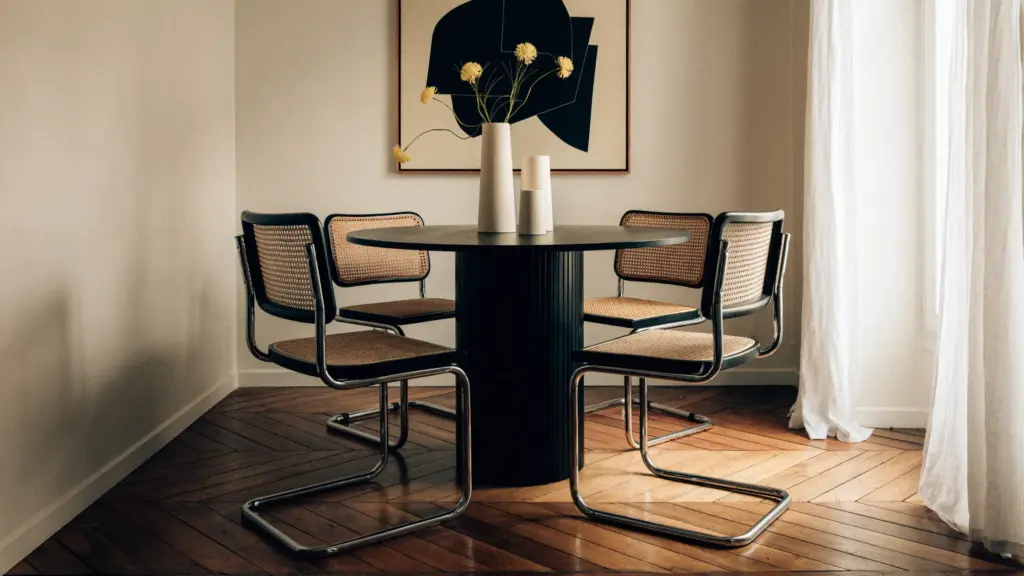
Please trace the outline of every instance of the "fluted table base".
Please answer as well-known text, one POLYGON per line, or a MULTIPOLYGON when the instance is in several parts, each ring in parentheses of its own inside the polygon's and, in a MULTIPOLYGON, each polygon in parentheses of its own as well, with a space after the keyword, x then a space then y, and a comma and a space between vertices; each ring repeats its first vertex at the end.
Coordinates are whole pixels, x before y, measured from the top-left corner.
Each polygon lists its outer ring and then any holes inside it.
POLYGON ((472 384, 473 482, 481 486, 527 486, 553 482, 569 478, 568 440, 570 436, 569 381, 574 369, 570 354, 583 346, 583 253, 527 250, 475 250, 457 254, 457 346, 464 355, 462 362, 472 384))

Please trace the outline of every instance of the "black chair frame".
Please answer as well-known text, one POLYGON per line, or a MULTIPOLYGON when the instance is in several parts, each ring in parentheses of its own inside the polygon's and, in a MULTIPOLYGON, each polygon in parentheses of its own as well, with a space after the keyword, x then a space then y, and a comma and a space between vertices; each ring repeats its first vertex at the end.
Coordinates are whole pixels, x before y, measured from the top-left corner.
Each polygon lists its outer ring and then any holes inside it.
POLYGON ((653 445, 648 433, 648 378, 696 384, 709 382, 723 370, 750 360, 769 356, 777 350, 783 338, 783 280, 791 236, 782 232, 783 216, 781 212, 771 213, 726 213, 717 218, 710 237, 705 270, 712 273, 713 283, 702 295, 702 312, 711 320, 714 355, 712 361, 694 373, 681 373, 668 370, 664 364, 649 361, 650 369, 642 366, 646 359, 637 356, 629 363, 609 362, 605 365, 589 363, 586 349, 574 355, 583 365, 572 375, 571 384, 570 492, 577 507, 585 516, 599 521, 721 547, 740 547, 751 543, 788 508, 791 498, 785 490, 682 472, 659 467, 652 460, 649 449, 653 445), (588 373, 605 373, 639 378, 639 428, 641 457, 648 470, 656 476, 678 482, 754 496, 774 502, 774 506, 744 533, 730 537, 668 525, 593 508, 586 503, 580 491, 580 468, 583 446, 583 421, 579 403, 583 376, 588 373), (729 258, 729 241, 722 239, 724 226, 733 223, 774 223, 762 298, 741 306, 723 309, 722 290, 729 258), (727 362, 724 349, 724 320, 752 313, 766 306, 770 299, 774 304, 774 337, 772 343, 763 348, 755 347, 751 352, 727 362))
MULTIPOLYGON (((418 213, 410 211, 366 214, 333 214, 328 216, 324 223, 325 244, 327 248, 327 260, 334 283, 341 287, 349 287, 385 283, 395 283, 418 282, 420 298, 426 298, 426 280, 430 272, 430 256, 427 252, 427 268, 424 274, 417 278, 409 278, 360 282, 346 282, 338 269, 334 256, 331 223, 335 218, 351 218, 401 216, 411 216, 423 222, 422 218, 418 213)), ((402 380, 399 384, 399 400, 385 405, 386 414, 399 412, 399 436, 393 443, 389 441, 389 449, 398 451, 407 443, 409 431, 409 410, 414 408, 447 418, 456 418, 455 410, 428 402, 420 401, 410 401, 408 380, 402 380)), ((325 423, 329 430, 372 443, 377 442, 377 437, 352 426, 356 422, 378 416, 380 408, 375 408, 338 414, 329 418, 325 423)), ((398 324, 389 324, 369 319, 345 315, 340 311, 336 321, 343 323, 362 326, 386 331, 405 337, 403 325, 447 319, 455 315, 440 315, 398 324)))
MULTIPOLYGON (((689 423, 687 427, 650 439, 648 444, 652 446, 700 433, 713 427, 713 423, 710 417, 675 408, 666 404, 650 402, 647 409, 679 418, 689 423)), ((623 396, 585 406, 584 413, 594 413, 616 406, 624 406, 624 430, 627 443, 634 449, 640 449, 640 441, 634 437, 632 418, 634 406, 640 406, 641 399, 633 396, 632 376, 623 375, 623 396)), ((702 323, 707 319, 699 313, 693 317, 675 320, 659 324, 651 324, 633 328, 631 323, 619 323, 612 321, 603 321, 593 318, 584 318, 588 322, 631 328, 631 334, 653 329, 664 329, 689 326, 702 323)), ((711 215, 703 213, 678 213, 631 210, 624 213, 619 224, 624 225, 629 217, 636 214, 643 214, 705 218, 711 226, 714 219, 711 215)), ((620 251, 617 249, 615 270, 618 282, 617 294, 620 298, 624 296, 627 277, 623 276, 619 267, 620 251)), ((668 284, 672 284, 692 288, 704 288, 704 278, 698 283, 672 282, 663 282, 632 277, 628 277, 628 281, 668 284)), ((581 388, 585 384, 581 381, 581 388)))
POLYGON ((326 343, 326 325, 335 319, 337 310, 331 284, 325 273, 327 269, 326 252, 319 220, 313 214, 288 214, 272 215, 243 212, 243 235, 235 237, 246 291, 246 343, 252 355, 263 362, 273 362, 272 352, 259 349, 255 335, 255 305, 272 315, 314 325, 316 342, 315 372, 322 382, 333 389, 345 391, 377 385, 379 389, 379 437, 375 438, 380 450, 378 462, 367 471, 344 477, 284 491, 250 500, 242 506, 242 517, 244 524, 258 529, 299 556, 313 558, 329 556, 429 527, 459 516, 469 504, 472 493, 472 467, 470 397, 470 383, 465 373, 454 362, 395 374, 384 374, 358 379, 340 380, 335 378, 327 362, 326 343), (428 377, 441 374, 453 374, 457 381, 458 413, 455 442, 459 453, 458 476, 463 494, 453 509, 414 521, 391 526, 374 532, 327 545, 309 546, 300 543, 269 520, 263 513, 263 509, 321 492, 371 482, 385 470, 389 460, 387 411, 388 399, 388 382, 428 377), (314 242, 305 246, 309 277, 315 303, 313 312, 283 306, 268 300, 261 273, 253 230, 254 225, 308 227, 314 242))

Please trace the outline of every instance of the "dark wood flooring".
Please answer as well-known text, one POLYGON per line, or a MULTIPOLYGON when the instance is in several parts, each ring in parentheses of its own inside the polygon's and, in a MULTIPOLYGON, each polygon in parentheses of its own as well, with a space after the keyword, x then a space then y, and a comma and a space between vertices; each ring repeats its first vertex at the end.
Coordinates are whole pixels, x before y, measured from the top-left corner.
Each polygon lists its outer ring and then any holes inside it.
MULTIPOLYGON (((713 549, 584 521, 570 501, 566 482, 529 488, 475 490, 473 503, 463 516, 447 524, 333 558, 311 562, 296 560, 240 523, 241 502, 279 490, 340 476, 372 465, 375 455, 365 444, 326 432, 324 421, 329 414, 376 405, 372 389, 341 393, 324 388, 239 389, 15 567, 11 574, 326 574, 505 572, 603 573, 734 572, 841 572, 852 573, 1005 571, 1020 567, 982 553, 925 508, 916 493, 923 437, 918 431, 878 431, 869 442, 852 445, 831 441, 814 441, 786 428, 786 411, 794 399, 788 387, 656 389, 655 399, 714 417, 714 429, 658 447, 654 458, 668 467, 788 488, 795 501, 790 510, 753 545, 734 550, 713 549)), ((307 542, 331 541, 452 506, 457 497, 454 485, 454 423, 414 410, 409 444, 379 479, 377 486, 321 495, 302 504, 276 510, 273 515, 293 534, 307 542)), ((767 505, 752 498, 668 482, 647 474, 636 452, 626 450, 619 407, 589 416, 586 428, 588 454, 582 489, 591 504, 682 525, 730 533, 750 524, 767 505)), ((412 388, 412 397, 451 403, 451 394, 444 389, 412 388)), ((675 423, 657 415, 652 432, 669 431, 675 423)), ((589 390, 591 401, 617 393, 618 389, 589 390)))

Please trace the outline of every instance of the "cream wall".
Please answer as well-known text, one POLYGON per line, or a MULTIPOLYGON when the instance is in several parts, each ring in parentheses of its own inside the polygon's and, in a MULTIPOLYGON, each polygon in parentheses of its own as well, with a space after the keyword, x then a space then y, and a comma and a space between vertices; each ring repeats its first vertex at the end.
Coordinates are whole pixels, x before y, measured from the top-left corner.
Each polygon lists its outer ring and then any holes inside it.
POLYGON ((0 573, 14 564, 234 387, 235 330, 234 179, 233 0, 1 0, 0 5, 0 241, 0 367, 0 456, 0 573))
MULTIPOLYGON (((627 209, 717 212, 785 208, 799 247, 804 56, 806 49, 806 4, 801 0, 633 0, 632 174, 627 176, 555 176, 555 222, 565 224, 614 224, 627 209)), ((417 176, 396 174, 388 152, 395 140, 396 0, 242 0, 236 6, 238 208, 260 211, 363 212, 415 210, 432 224, 472 224, 476 216, 476 179, 471 176, 417 176)), ((788 278, 788 339, 777 356, 726 377, 742 383, 796 383, 800 254, 796 249, 788 278)), ((611 253, 593 253, 586 256, 586 295, 613 295, 615 287, 611 253)), ((267 368, 239 347, 240 384, 251 385, 314 381, 267 368)), ((450 254, 435 253, 428 290, 431 295, 454 296, 454 261, 450 254)), ((346 289, 339 296, 344 304, 415 295, 413 285, 346 289)), ((308 328, 259 317, 261 342, 309 334, 308 328)), ((696 296, 685 289, 633 284, 626 294, 694 302, 696 296)), ((451 321, 410 328, 410 335, 453 345, 454 329, 451 321)), ((753 323, 741 324, 736 330, 771 337, 770 313, 753 323)), ((622 334, 621 330, 587 326, 588 343, 622 334)))

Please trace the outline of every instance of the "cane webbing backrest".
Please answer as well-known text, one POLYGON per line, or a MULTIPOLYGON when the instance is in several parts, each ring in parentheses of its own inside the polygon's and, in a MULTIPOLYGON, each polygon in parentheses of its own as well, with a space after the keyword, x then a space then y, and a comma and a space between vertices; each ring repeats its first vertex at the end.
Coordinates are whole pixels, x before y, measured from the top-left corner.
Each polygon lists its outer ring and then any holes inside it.
MULTIPOLYGON (((723 313, 728 317, 750 313, 766 305, 772 293, 775 280, 778 254, 781 244, 782 228, 784 212, 778 211, 759 213, 724 213, 716 218, 709 241, 708 260, 705 274, 710 278, 714 277, 721 240, 728 241, 728 256, 722 285, 715 288, 721 293, 723 313)), ((702 302, 705 314, 710 314, 711 299, 715 290, 706 290, 702 302)))
POLYGON ((281 306, 310 311, 315 311, 315 299, 311 281, 306 247, 313 242, 309 228, 302 226, 277 226, 255 225, 254 230, 259 266, 262 274, 267 301, 281 306))
POLYGON ((334 300, 326 259, 326 252, 319 220, 313 214, 290 214, 274 215, 245 212, 242 216, 243 231, 246 247, 246 257, 257 302, 268 313, 298 321, 313 322, 316 302, 309 262, 307 247, 312 244, 315 248, 318 268, 328 321, 333 318, 334 300))
POLYGON ((773 223, 737 223, 726 225, 722 238, 729 241, 729 256, 722 289, 723 306, 728 308, 749 304, 758 300, 763 296, 764 281, 766 276, 769 251, 771 246, 773 223))
POLYGON ((682 213, 664 213, 641 211, 630 211, 625 214, 619 224, 623 226, 685 229, 691 233, 690 241, 680 244, 657 247, 623 249, 616 251, 615 273, 624 280, 663 283, 699 288, 703 285, 704 269, 708 239, 713 218, 706 214, 682 213))
POLYGON ((378 283, 416 281, 424 279, 429 273, 429 256, 427 251, 390 249, 357 245, 347 241, 347 234, 358 230, 397 227, 423 226, 424 222, 418 214, 404 213, 369 215, 331 215, 327 221, 327 232, 332 258, 332 269, 334 280, 339 286, 352 286, 378 283))

